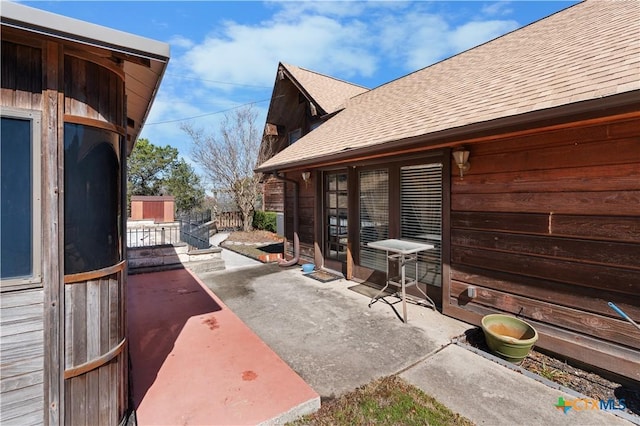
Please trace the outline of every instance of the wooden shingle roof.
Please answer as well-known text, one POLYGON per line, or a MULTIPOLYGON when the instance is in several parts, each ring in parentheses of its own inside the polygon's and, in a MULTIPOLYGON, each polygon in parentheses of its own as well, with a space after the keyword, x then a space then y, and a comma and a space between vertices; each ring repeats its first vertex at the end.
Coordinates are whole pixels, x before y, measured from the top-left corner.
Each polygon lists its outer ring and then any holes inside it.
POLYGON ((640 1, 618 1, 586 1, 496 39, 350 99, 345 109, 321 126, 261 165, 258 170, 271 171, 293 166, 313 164, 331 158, 338 153, 381 147, 388 143, 489 121, 617 95, 634 91, 640 100, 640 1))
POLYGON ((347 82, 290 64, 280 63, 290 74, 302 88, 306 91, 322 110, 329 114, 338 110, 344 106, 346 100, 370 90, 364 87, 347 82))

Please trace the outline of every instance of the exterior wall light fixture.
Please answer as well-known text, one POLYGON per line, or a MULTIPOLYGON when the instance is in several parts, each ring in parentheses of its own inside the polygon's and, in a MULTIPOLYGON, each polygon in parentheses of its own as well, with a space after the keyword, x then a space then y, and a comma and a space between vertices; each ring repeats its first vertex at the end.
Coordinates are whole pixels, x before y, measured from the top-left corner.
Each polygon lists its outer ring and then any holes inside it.
POLYGON ((302 172, 301 177, 305 184, 305 188, 308 188, 309 182, 310 182, 311 174, 309 171, 304 171, 306 172, 302 172))
POLYGON ((452 153, 454 160, 460 171, 460 178, 463 179, 464 172, 466 172, 470 169, 469 156, 470 152, 462 147, 453 151, 452 153))

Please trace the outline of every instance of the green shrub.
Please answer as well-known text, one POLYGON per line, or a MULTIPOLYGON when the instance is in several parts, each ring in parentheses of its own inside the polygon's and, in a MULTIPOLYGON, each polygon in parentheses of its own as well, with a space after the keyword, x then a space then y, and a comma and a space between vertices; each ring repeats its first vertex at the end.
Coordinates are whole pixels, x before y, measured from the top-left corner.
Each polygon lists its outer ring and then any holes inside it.
POLYGON ((276 232, 276 212, 267 212, 259 210, 255 210, 253 218, 253 228, 260 230, 264 230, 272 232, 276 232))

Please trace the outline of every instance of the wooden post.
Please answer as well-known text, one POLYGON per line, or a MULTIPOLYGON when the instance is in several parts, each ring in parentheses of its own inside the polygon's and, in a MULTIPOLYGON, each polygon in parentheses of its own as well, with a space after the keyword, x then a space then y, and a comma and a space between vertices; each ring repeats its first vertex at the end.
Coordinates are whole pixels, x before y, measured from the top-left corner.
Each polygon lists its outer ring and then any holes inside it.
POLYGON ((45 424, 52 425, 62 425, 64 417, 64 381, 62 371, 64 340, 62 329, 64 321, 63 248, 64 247, 63 234, 60 224, 63 216, 62 175, 63 165, 62 114, 61 107, 64 94, 60 92, 60 69, 63 63, 63 51, 56 42, 48 42, 43 46, 44 84, 42 127, 42 212, 43 264, 45 351, 44 367, 45 395, 44 401, 46 405, 45 424))

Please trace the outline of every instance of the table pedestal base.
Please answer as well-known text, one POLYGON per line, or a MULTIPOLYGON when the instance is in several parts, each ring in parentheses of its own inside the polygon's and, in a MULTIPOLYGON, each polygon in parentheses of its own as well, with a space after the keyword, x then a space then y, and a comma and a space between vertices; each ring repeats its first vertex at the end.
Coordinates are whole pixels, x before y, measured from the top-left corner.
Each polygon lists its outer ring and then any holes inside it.
MULTIPOLYGON (((407 297, 406 292, 406 288, 415 285, 418 290, 425 298, 425 302, 428 302, 434 310, 436 309, 434 301, 418 286, 418 272, 417 253, 406 254, 402 253, 396 254, 390 254, 387 250, 387 265, 386 270, 387 278, 385 286, 372 298, 368 305, 369 307, 378 300, 391 283, 400 287, 400 291, 396 291, 393 295, 401 298, 403 311, 403 321, 407 324, 407 314, 406 303, 407 297), (400 276, 389 277, 389 263, 397 263, 400 268, 400 276), (415 266, 415 278, 411 279, 406 277, 406 272, 405 267, 407 263, 413 263, 415 266)), ((419 304, 423 300, 411 298, 412 301, 416 300, 419 304)))

